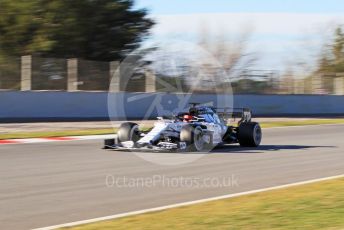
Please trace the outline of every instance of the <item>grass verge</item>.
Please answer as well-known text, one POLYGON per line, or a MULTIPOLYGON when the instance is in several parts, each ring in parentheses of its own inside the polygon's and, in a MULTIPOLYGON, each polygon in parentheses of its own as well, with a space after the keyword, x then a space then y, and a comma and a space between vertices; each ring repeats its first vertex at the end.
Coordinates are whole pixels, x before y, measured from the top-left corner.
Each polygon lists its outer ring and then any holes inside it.
MULTIPOLYGON (((0 134, 0 140, 5 139, 12 139, 29 138, 50 137, 73 136, 92 135, 111 134, 117 131, 109 127, 109 129, 99 129, 77 130, 54 131, 44 132, 17 132, 0 134)), ((309 120, 285 121, 263 122, 260 123, 263 128, 281 127, 294 126, 314 125, 329 124, 344 124, 344 119, 311 119, 309 120)), ((145 127, 143 129, 148 131, 149 127, 145 127)))
POLYGON ((265 122, 261 122, 261 126, 264 128, 278 127, 297 126, 313 125, 338 124, 344 124, 344 119, 308 119, 306 120, 297 120, 283 121, 265 122))
POLYGON ((186 229, 193 230, 213 229, 217 230, 228 229, 344 229, 344 192, 344 178, 333 180, 266 192, 259 193, 240 197, 215 201, 157 212, 144 214, 107 221, 73 227, 62 229, 79 230, 89 230, 102 229, 107 230, 114 229, 118 230, 165 229, 182 230, 186 229))

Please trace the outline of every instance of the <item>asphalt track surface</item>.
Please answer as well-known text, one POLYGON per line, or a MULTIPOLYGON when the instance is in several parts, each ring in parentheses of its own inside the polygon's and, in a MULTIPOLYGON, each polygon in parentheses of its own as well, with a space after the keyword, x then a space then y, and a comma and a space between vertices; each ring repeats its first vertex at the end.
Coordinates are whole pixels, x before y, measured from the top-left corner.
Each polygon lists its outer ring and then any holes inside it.
MULTIPOLYGON (((254 149, 241 148, 237 146, 222 147, 211 152, 190 163, 171 166, 151 163, 139 156, 146 153, 133 153, 101 150, 102 140, 59 142, 34 144, 6 145, 0 146, 0 229, 28 229, 42 227, 144 209, 227 194, 240 192, 335 175, 344 174, 344 125, 319 126, 264 129, 264 139, 261 147, 254 149), (228 183, 230 177, 233 183, 228 183), (149 179, 155 180, 152 184, 149 179), (117 185, 112 184, 117 180, 117 185), (133 180, 139 182, 133 184, 133 180)), ((151 153, 158 157, 181 158, 181 153, 151 153)))

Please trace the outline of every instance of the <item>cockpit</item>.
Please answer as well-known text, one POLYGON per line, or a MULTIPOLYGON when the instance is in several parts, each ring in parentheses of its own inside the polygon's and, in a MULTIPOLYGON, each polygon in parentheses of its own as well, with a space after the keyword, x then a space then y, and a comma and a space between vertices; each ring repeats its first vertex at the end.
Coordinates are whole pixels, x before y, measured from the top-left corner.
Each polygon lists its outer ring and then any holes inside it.
POLYGON ((178 119, 184 122, 201 121, 207 122, 210 123, 215 123, 220 124, 221 122, 221 120, 214 110, 208 107, 191 107, 188 112, 179 113, 177 117, 177 119, 178 119))

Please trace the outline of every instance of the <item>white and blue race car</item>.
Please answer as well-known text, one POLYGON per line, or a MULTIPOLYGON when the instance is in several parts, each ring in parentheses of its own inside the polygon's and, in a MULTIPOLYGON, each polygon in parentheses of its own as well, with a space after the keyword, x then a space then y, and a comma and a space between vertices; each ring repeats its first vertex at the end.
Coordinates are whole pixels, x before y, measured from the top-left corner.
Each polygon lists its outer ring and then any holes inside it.
POLYGON ((200 152, 209 151, 218 145, 239 143, 242 147, 256 147, 260 145, 262 138, 262 131, 259 123, 251 121, 252 114, 249 109, 214 108, 205 106, 201 106, 196 103, 192 103, 192 105, 187 112, 182 112, 172 118, 166 119, 158 116, 158 120, 150 131, 146 132, 140 131, 140 127, 136 123, 130 122, 122 123, 115 138, 113 139, 106 139, 104 142, 104 149, 129 150, 164 151, 195 151, 200 152), (241 118, 235 126, 228 125, 228 120, 232 119, 241 118))

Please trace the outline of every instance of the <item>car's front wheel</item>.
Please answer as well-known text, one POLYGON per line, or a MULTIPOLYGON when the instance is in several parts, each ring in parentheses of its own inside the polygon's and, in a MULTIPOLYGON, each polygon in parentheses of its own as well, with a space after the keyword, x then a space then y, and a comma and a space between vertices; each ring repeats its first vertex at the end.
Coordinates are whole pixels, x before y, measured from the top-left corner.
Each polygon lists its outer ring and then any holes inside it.
POLYGON ((140 134, 139 127, 136 123, 130 122, 124 122, 126 123, 122 123, 117 133, 119 143, 120 142, 133 141, 134 143, 138 141, 140 138, 140 134))
POLYGON ((203 138, 203 132, 201 127, 197 126, 186 125, 182 127, 180 134, 180 140, 181 142, 185 142, 187 147, 187 150, 192 151, 196 151, 200 152, 204 150, 206 146, 206 144, 203 138))

